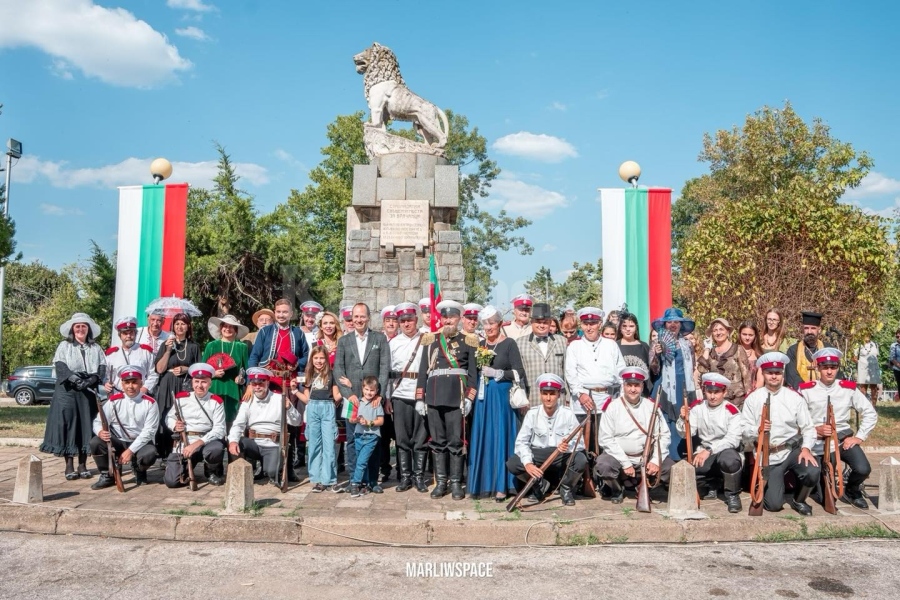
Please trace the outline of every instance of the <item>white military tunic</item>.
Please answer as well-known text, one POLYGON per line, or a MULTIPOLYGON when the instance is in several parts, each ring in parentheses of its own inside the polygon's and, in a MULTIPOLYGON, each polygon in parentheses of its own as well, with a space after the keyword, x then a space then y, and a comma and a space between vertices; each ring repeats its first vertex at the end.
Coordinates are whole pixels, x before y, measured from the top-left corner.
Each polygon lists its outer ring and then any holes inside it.
MULTIPOLYGON (((263 434, 281 434, 281 407, 283 400, 283 395, 269 391, 265 398, 260 399, 253 395, 250 399, 241 403, 237 416, 231 428, 228 438, 229 442, 238 443, 248 427, 256 432, 263 434)), ((292 405, 287 411, 286 417, 287 425, 298 426, 302 418, 301 413, 292 405)), ((259 447, 278 447, 279 443, 267 438, 253 438, 259 447)))
POLYGON ((120 368, 127 365, 137 365, 143 368, 146 374, 142 386, 146 389, 148 394, 152 394, 156 387, 159 377, 155 368, 155 354, 149 345, 134 343, 131 348, 127 349, 123 346, 114 346, 106 350, 107 372, 107 380, 117 392, 122 392, 121 380, 118 374, 120 368))
POLYGON ((620 349, 614 341, 601 337, 592 343, 585 338, 573 341, 567 346, 565 360, 565 376, 572 395, 572 408, 576 414, 586 414, 578 399, 582 393, 589 393, 595 404, 594 414, 599 413, 601 405, 609 397, 609 393, 589 391, 589 388, 606 388, 621 384, 620 371, 626 365, 620 349))
MULTIPOLYGON (((598 442, 604 452, 617 460, 623 468, 640 466, 647 437, 645 432, 648 430, 654 406, 654 402, 642 397, 636 407, 632 405, 622 396, 608 401, 598 427, 598 442), (644 432, 639 429, 635 421, 639 423, 644 432)), ((651 451, 649 463, 660 465, 667 458, 671 435, 660 410, 658 412, 653 435, 658 438, 659 452, 655 446, 651 451)))
MULTIPOLYGON (((551 417, 547 414, 545 408, 541 405, 529 409, 525 416, 521 427, 515 441, 515 454, 519 456, 523 464, 533 463, 533 456, 532 449, 541 448, 555 448, 579 425, 579 421, 570 408, 559 406, 551 417)), ((583 436, 575 436, 578 441, 577 446, 570 442, 569 447, 569 452, 584 450, 583 436)))
MULTIPOLYGON (((417 332, 411 339, 401 332, 389 341, 391 361, 390 371, 394 380, 394 373, 400 374, 409 363, 407 374, 417 374, 417 370, 421 362, 422 346, 419 342, 422 334, 417 332), (410 362, 410 357, 415 349, 416 353, 414 359, 410 362)), ((416 396, 417 375, 411 378, 406 377, 399 381, 393 392, 392 397, 410 400, 414 400, 416 396)))
MULTIPOLYGON (((714 455, 728 449, 738 449, 742 440, 742 427, 739 409, 728 401, 723 401, 718 407, 711 407, 705 400, 698 400, 691 405, 689 417, 690 416, 691 434, 699 436, 702 447, 708 450, 714 455)), ((685 431, 685 422, 680 416, 676 423, 676 430, 684 437, 685 431)))
MULTIPOLYGON (((877 412, 870 402, 857 388, 855 382, 843 380, 837 380, 830 386, 826 386, 819 379, 818 381, 802 383, 800 393, 806 403, 814 426, 824 424, 827 416, 827 404, 829 396, 832 404, 838 433, 853 431, 850 425, 851 406, 861 415, 859 428, 855 436, 864 441, 875 427, 878 417, 877 412)), ((817 438, 813 450, 814 454, 820 455, 824 454, 824 440, 817 438)))
MULTIPOLYGON (((770 416, 771 427, 770 432, 770 446, 780 446, 800 433, 802 437, 801 447, 812 450, 815 442, 816 432, 806 403, 800 395, 786 386, 782 386, 777 392, 771 393, 770 416)), ((757 440, 761 416, 763 407, 770 392, 766 387, 761 387, 752 392, 745 400, 741 414, 743 437, 748 440, 757 440)), ((792 451, 789 447, 776 452, 770 452, 770 464, 778 464, 784 461, 792 451)))
MULTIPOLYGON (((182 392, 176 395, 176 399, 185 423, 185 431, 192 432, 202 432, 202 435, 188 435, 188 443, 192 443, 201 438, 206 444, 226 437, 225 415, 223 401, 219 396, 209 393, 204 397, 198 400, 193 392, 182 392)), ((167 413, 166 425, 173 432, 176 420, 176 411, 173 406, 167 413)))
POLYGON ((163 330, 161 330, 158 337, 153 337, 150 333, 148 327, 143 327, 138 330, 135 340, 135 344, 143 344, 151 347, 154 358, 165 341, 165 340, 172 335, 171 333, 163 330))
MULTIPOLYGON (((133 398, 121 393, 111 394, 107 402, 102 406, 108 421, 112 436, 126 442, 131 441, 128 449, 135 453, 153 440, 159 425, 159 411, 153 398, 148 395, 139 394, 133 398)), ((93 430, 95 434, 100 432, 102 428, 102 422, 98 413, 93 423, 93 430)))

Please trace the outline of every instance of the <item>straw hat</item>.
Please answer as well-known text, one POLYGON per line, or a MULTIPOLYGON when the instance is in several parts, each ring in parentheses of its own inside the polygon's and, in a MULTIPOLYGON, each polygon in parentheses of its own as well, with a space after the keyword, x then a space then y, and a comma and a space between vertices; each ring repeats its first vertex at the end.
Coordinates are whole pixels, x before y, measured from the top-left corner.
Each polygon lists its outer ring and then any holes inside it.
POLYGON ((234 326, 237 330, 235 339, 239 340, 246 336, 249 332, 249 328, 240 323, 237 318, 231 315, 225 315, 223 318, 213 317, 208 320, 208 329, 211 336, 216 340, 221 339, 221 324, 228 324, 234 326))

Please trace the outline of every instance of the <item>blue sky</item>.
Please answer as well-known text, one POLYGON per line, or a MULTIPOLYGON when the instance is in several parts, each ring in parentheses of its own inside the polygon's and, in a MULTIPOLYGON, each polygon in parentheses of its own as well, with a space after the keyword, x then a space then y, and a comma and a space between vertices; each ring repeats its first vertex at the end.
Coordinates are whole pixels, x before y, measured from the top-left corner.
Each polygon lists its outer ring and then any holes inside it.
POLYGON ((351 56, 377 41, 395 50, 409 88, 438 105, 466 115, 486 138, 503 172, 485 206, 534 219, 525 234, 536 250, 532 256, 502 255, 494 301, 504 305, 542 265, 562 280, 573 261, 594 261, 600 255, 598 187, 618 187, 617 166, 629 158, 643 165, 642 184, 671 187, 677 197, 685 180, 707 171, 697 160, 704 133, 741 124, 748 113, 789 100, 807 121, 821 116, 836 137, 870 153, 876 164, 871 176, 845 199, 886 216, 900 201, 900 84, 897 74, 900 45, 894 28, 900 13, 897 2, 869 2, 863 11, 843 1, 507 3, 335 2, 225 0, 0 0, 0 137, 22 140, 26 155, 13 167, 10 213, 17 223, 18 247, 26 260, 38 259, 55 268, 87 255, 91 238, 109 251, 116 249, 117 185, 147 183, 150 159, 164 155, 176 164, 172 180, 206 186, 215 172, 213 139, 226 146, 259 210, 266 212, 308 183, 307 171, 319 162, 326 127, 336 116, 365 108, 361 77, 355 73, 351 56))

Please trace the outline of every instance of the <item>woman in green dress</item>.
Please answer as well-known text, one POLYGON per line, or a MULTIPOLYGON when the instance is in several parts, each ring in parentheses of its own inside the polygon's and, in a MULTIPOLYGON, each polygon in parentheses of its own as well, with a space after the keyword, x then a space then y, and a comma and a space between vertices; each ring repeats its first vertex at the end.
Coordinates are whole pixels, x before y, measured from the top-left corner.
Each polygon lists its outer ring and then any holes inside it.
POLYGON ((227 426, 229 427, 238 413, 245 373, 248 363, 248 346, 240 341, 250 331, 231 314, 220 318, 214 317, 208 320, 208 329, 213 339, 204 348, 203 359, 216 369, 209 392, 217 395, 223 399, 227 426), (233 361, 233 366, 228 366, 232 361, 221 355, 228 355, 233 361))

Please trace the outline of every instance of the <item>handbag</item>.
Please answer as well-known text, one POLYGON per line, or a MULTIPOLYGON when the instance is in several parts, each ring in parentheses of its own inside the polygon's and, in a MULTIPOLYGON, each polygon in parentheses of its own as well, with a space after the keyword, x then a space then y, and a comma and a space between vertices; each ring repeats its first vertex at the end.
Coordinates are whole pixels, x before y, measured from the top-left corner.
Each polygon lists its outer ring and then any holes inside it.
POLYGON ((179 452, 172 452, 167 458, 165 467, 164 480, 165 485, 169 488, 179 488, 187 485, 189 478, 187 463, 187 459, 179 452))
POLYGON ((512 371, 514 379, 514 382, 510 388, 509 401, 511 408, 516 409, 526 408, 530 406, 530 403, 526 392, 520 385, 520 381, 518 373, 514 368, 512 371))

